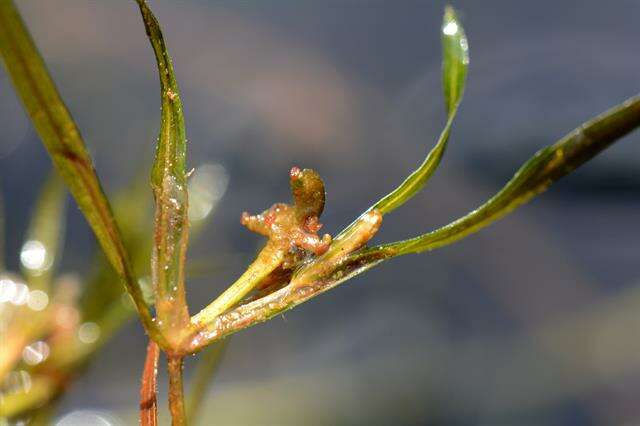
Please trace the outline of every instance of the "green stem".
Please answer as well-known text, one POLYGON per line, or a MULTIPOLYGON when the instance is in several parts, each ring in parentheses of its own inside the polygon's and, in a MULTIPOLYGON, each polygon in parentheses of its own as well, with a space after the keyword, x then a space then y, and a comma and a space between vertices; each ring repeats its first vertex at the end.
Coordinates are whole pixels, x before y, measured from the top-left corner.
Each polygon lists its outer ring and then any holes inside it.
MULTIPOLYGON (((192 320, 193 329, 181 346, 182 353, 186 354, 196 352, 208 345, 230 334, 267 320, 296 306, 334 287, 361 271, 361 268, 368 268, 378 263, 381 259, 367 265, 345 263, 345 260, 352 251, 360 248, 375 235, 381 225, 382 215, 376 209, 364 215, 346 234, 344 238, 331 247, 327 252, 301 268, 296 272, 287 286, 266 296, 239 306, 228 312, 220 310, 218 316, 204 316, 197 321, 192 320)), ((259 264, 260 257, 253 263, 259 264)))
POLYGON ((282 263, 284 254, 270 241, 261 251, 256 259, 239 278, 216 299, 197 314, 192 317, 191 321, 192 325, 199 327, 205 324, 214 322, 217 317, 235 305, 240 301, 264 279, 282 263))

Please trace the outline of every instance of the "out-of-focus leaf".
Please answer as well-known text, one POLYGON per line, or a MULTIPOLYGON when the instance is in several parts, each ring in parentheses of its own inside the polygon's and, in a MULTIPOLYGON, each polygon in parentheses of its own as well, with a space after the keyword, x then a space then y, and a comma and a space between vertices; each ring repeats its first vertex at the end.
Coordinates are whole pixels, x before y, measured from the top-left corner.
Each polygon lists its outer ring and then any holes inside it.
MULTIPOLYGON (((398 208, 420 191, 438 167, 446 148, 453 122, 463 95, 469 61, 468 44, 464 30, 452 7, 446 7, 441 28, 441 34, 443 54, 442 74, 445 103, 447 114, 447 120, 445 126, 440 135, 436 144, 428 154, 422 164, 406 178, 404 182, 368 209, 365 213, 375 209, 384 215, 398 208)), ((340 233, 337 239, 341 239, 346 233, 358 220, 340 233)))
POLYGON ((27 235, 20 254, 22 270, 29 283, 32 290, 38 289, 46 291, 49 287, 52 273, 59 257, 59 252, 63 244, 65 223, 64 213, 65 209, 65 191, 63 183, 57 173, 53 172, 43 187, 33 213, 27 235))
POLYGON ((86 218, 111 264, 118 273, 135 302, 138 310, 148 330, 153 329, 150 313, 143 301, 141 293, 131 269, 129 259, 108 201, 104 193, 83 140, 75 123, 59 94, 52 79, 17 10, 11 0, 0 0, 0 52, 7 70, 35 128, 59 172, 86 218))
POLYGON ((188 323, 189 318, 186 303, 184 287, 184 264, 188 241, 188 190, 186 184, 186 136, 181 99, 171 60, 158 21, 144 0, 137 0, 142 16, 148 37, 154 51, 158 68, 161 90, 161 121, 155 159, 151 175, 151 183, 156 204, 154 244, 152 255, 152 280, 157 293, 156 308, 160 324, 173 328, 188 323))
POLYGON ((202 405, 207 397, 208 390, 211 386, 215 375, 220 365, 229 342, 231 338, 227 338, 212 345, 203 351, 199 356, 191 385, 187 397, 186 404, 187 418, 191 424, 197 424, 202 405))
POLYGON ((55 390, 55 385, 53 380, 43 376, 30 380, 29 388, 21 392, 9 393, 5 394, 0 400, 0 419, 9 419, 19 415, 31 408, 39 406, 47 402, 55 390))
POLYGON ((635 96, 578 127, 556 143, 539 151, 519 169, 510 181, 493 197, 484 204, 463 217, 436 230, 415 238, 368 249, 371 254, 381 250, 395 256, 410 253, 416 253, 433 249, 450 244, 485 227, 509 213, 535 196, 546 190, 551 184, 589 160, 640 125, 640 96, 635 96))
POLYGON ((5 217, 4 200, 2 192, 1 185, 0 186, 0 272, 6 270, 5 261, 6 261, 5 256, 5 243, 6 245, 5 236, 5 217))

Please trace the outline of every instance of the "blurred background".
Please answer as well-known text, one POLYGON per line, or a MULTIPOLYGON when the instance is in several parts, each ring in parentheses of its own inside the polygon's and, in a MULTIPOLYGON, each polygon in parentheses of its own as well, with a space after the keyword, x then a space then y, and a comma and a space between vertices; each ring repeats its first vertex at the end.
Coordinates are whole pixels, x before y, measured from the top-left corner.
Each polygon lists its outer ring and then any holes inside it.
MULTIPOLYGON (((398 259, 373 270, 275 320, 240 333, 231 342, 204 407, 205 424, 234 425, 350 425, 355 424, 464 425, 640 425, 640 196, 640 133, 635 132, 511 216, 460 243, 430 253, 398 259)), ((445 120, 440 81, 440 28, 443 1, 153 0, 151 4, 163 26, 182 91, 190 144, 189 165, 213 172, 219 204, 202 235, 190 249, 191 258, 214 265, 187 283, 192 312, 204 306, 241 272, 263 240, 239 226, 241 210, 257 211, 289 198, 287 174, 290 166, 313 167, 325 178, 328 195, 323 222, 328 233, 335 233, 365 208, 400 182, 432 146, 445 120)), ((639 1, 461 1, 454 1, 469 38, 471 63, 467 88, 445 159, 425 191, 387 218, 377 241, 393 241, 441 226, 471 210, 497 191, 526 159, 589 118, 637 93, 640 86, 639 1)), ((137 8, 131 0, 25 0, 17 2, 89 147, 107 191, 112 194, 148 172, 159 123, 159 92, 155 66, 137 8)), ((0 73, 0 176, 6 212, 6 250, 9 269, 16 271, 29 212, 51 166, 2 69, 0 73)), ((61 402, 60 421, 88 414, 98 424, 135 424, 138 386, 147 341, 135 320, 115 337, 61 402)), ((69 208, 62 272, 86 271, 96 243, 76 206, 69 208)))

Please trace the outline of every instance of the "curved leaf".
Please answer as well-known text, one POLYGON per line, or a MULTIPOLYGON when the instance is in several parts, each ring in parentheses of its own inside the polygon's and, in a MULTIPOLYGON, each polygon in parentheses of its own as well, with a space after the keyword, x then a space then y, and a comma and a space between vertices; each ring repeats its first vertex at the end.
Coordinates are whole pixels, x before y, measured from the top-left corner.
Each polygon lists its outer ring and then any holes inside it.
POLYGON ((640 126, 640 96, 635 96, 578 127, 556 143, 540 150, 516 172, 512 179, 493 197, 484 204, 458 220, 429 233, 407 240, 376 247, 368 250, 383 250, 391 253, 395 256, 410 253, 417 253, 447 245, 459 240, 485 227, 509 213, 535 196, 546 190, 551 184, 572 171, 595 156, 620 138, 640 126))
POLYGON ((485 204, 462 218, 437 230, 409 240, 362 249, 345 258, 331 274, 302 288, 292 288, 291 284, 264 297, 233 309, 227 312, 189 335, 185 343, 185 353, 196 352, 214 342, 246 328, 268 320, 368 270, 384 261, 400 255, 434 249, 454 242, 484 227, 510 212, 544 190, 555 181, 574 170, 620 138, 640 126, 640 96, 636 96, 579 127, 555 144, 540 151, 520 169, 506 186, 485 204))
MULTIPOLYGON (((446 148, 453 122, 463 95, 469 61, 468 44, 464 30, 455 13, 454 9, 448 6, 445 10, 441 31, 443 58, 442 70, 443 88, 447 118, 446 124, 440 135, 436 144, 427 155, 422 164, 405 179, 399 186, 368 209, 364 214, 374 209, 379 210, 382 215, 389 213, 402 205, 420 191, 438 167, 446 148)), ((362 216, 339 234, 335 239, 341 239, 355 224, 362 216)))

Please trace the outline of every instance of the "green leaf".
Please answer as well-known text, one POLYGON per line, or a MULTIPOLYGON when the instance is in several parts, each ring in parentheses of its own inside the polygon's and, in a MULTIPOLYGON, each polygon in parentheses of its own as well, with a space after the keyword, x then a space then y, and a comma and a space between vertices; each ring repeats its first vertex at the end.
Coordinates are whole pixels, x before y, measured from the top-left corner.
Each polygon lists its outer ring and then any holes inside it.
POLYGON ((187 324, 189 320, 185 297, 184 282, 184 268, 188 239, 188 191, 186 183, 186 136, 181 99, 171 60, 158 21, 144 0, 137 0, 148 36, 156 58, 161 88, 161 117, 160 132, 156 149, 156 155, 151 175, 151 183, 156 204, 154 244, 152 255, 152 270, 153 284, 157 293, 156 308, 160 323, 175 330, 177 324, 187 324))
POLYGON ((636 96, 580 126, 555 144, 540 151, 520 169, 504 188, 484 205, 452 223, 437 230, 409 240, 362 249, 351 254, 341 261, 334 270, 320 276, 319 281, 308 283, 302 288, 296 288, 293 283, 264 297, 236 308, 197 328, 187 340, 186 352, 196 352, 211 343, 246 328, 268 320, 306 301, 323 293, 387 260, 400 255, 434 249, 454 242, 486 226, 505 215, 543 191, 556 180, 569 173, 633 130, 640 126, 640 96, 636 96))
POLYGON ((441 31, 443 55, 443 85, 446 108, 448 114, 454 114, 462 98, 464 90, 469 60, 468 42, 464 30, 459 21, 452 7, 446 6, 441 31))
MULTIPOLYGON (((468 44, 464 30, 453 9, 452 7, 446 6, 441 31, 443 55, 442 73, 445 104, 447 115, 447 120, 435 146, 430 151, 421 165, 406 178, 399 186, 368 209, 364 214, 374 209, 379 210, 383 215, 389 213, 404 204, 422 189, 439 165, 446 148, 453 122, 463 95, 469 61, 468 44)), ((349 229, 355 225, 357 220, 338 235, 337 239, 342 239, 349 229)))
MULTIPOLYGON (((407 240, 365 248, 350 254, 321 284, 323 292, 360 274, 385 261, 397 256, 431 250, 451 244, 487 226, 506 215, 545 190, 554 182, 576 169, 640 125, 640 96, 636 96, 590 120, 580 126, 554 144, 539 151, 517 171, 513 178, 493 197, 484 204, 463 217, 432 232, 407 240)), ((267 306, 267 313, 258 318, 270 317, 291 308, 300 301, 279 304, 267 299, 266 304, 272 303, 273 309, 267 306)), ((259 312, 263 307, 255 303, 253 309, 259 312)), ((316 294, 312 293, 304 297, 311 298, 316 294)))
POLYGON ((37 289, 46 291, 50 286, 52 272, 59 257, 58 253, 62 246, 64 233, 65 191, 63 183, 57 173, 53 172, 43 187, 33 213, 25 241, 20 254, 23 274, 27 279, 32 290, 37 289))
MULTIPOLYGON (((142 174, 125 188, 121 190, 112 198, 113 202, 114 213, 119 224, 126 249, 131 255, 131 264, 143 294, 145 293, 143 286, 144 278, 149 276, 150 255, 152 238, 152 228, 149 218, 152 214, 152 203, 147 180, 142 174), (135 208, 130 208, 132 200, 135 200, 135 208)), ((99 322, 99 320, 106 310, 121 301, 122 289, 110 284, 118 278, 103 253, 97 253, 96 257, 93 262, 92 273, 85 286, 80 301, 83 319, 87 321, 99 322)), ((132 313, 128 301, 124 307, 128 315, 132 313)))
POLYGON ((147 330, 153 331, 150 313, 145 305, 130 266, 129 259, 108 201, 104 193, 83 140, 75 123, 59 94, 55 85, 15 6, 11 0, 0 0, 0 52, 11 79, 34 126, 60 174, 87 220, 107 257, 132 296, 147 330))
POLYGON ((425 251, 448 245, 491 224, 547 189, 551 184, 583 164, 625 135, 640 126, 640 96, 635 96, 578 127, 556 143, 539 151, 517 171, 511 180, 493 197, 484 204, 463 217, 436 230, 415 238, 368 249, 372 253, 378 250, 389 253, 394 256, 425 251))
POLYGON ((157 64, 161 87, 161 126, 159 138, 156 148, 156 156, 152 171, 151 182, 154 187, 161 188, 166 178, 170 176, 179 183, 184 184, 186 180, 186 134, 180 94, 171 59, 168 52, 159 23, 144 0, 137 0, 141 11, 146 31, 154 52, 157 64))

